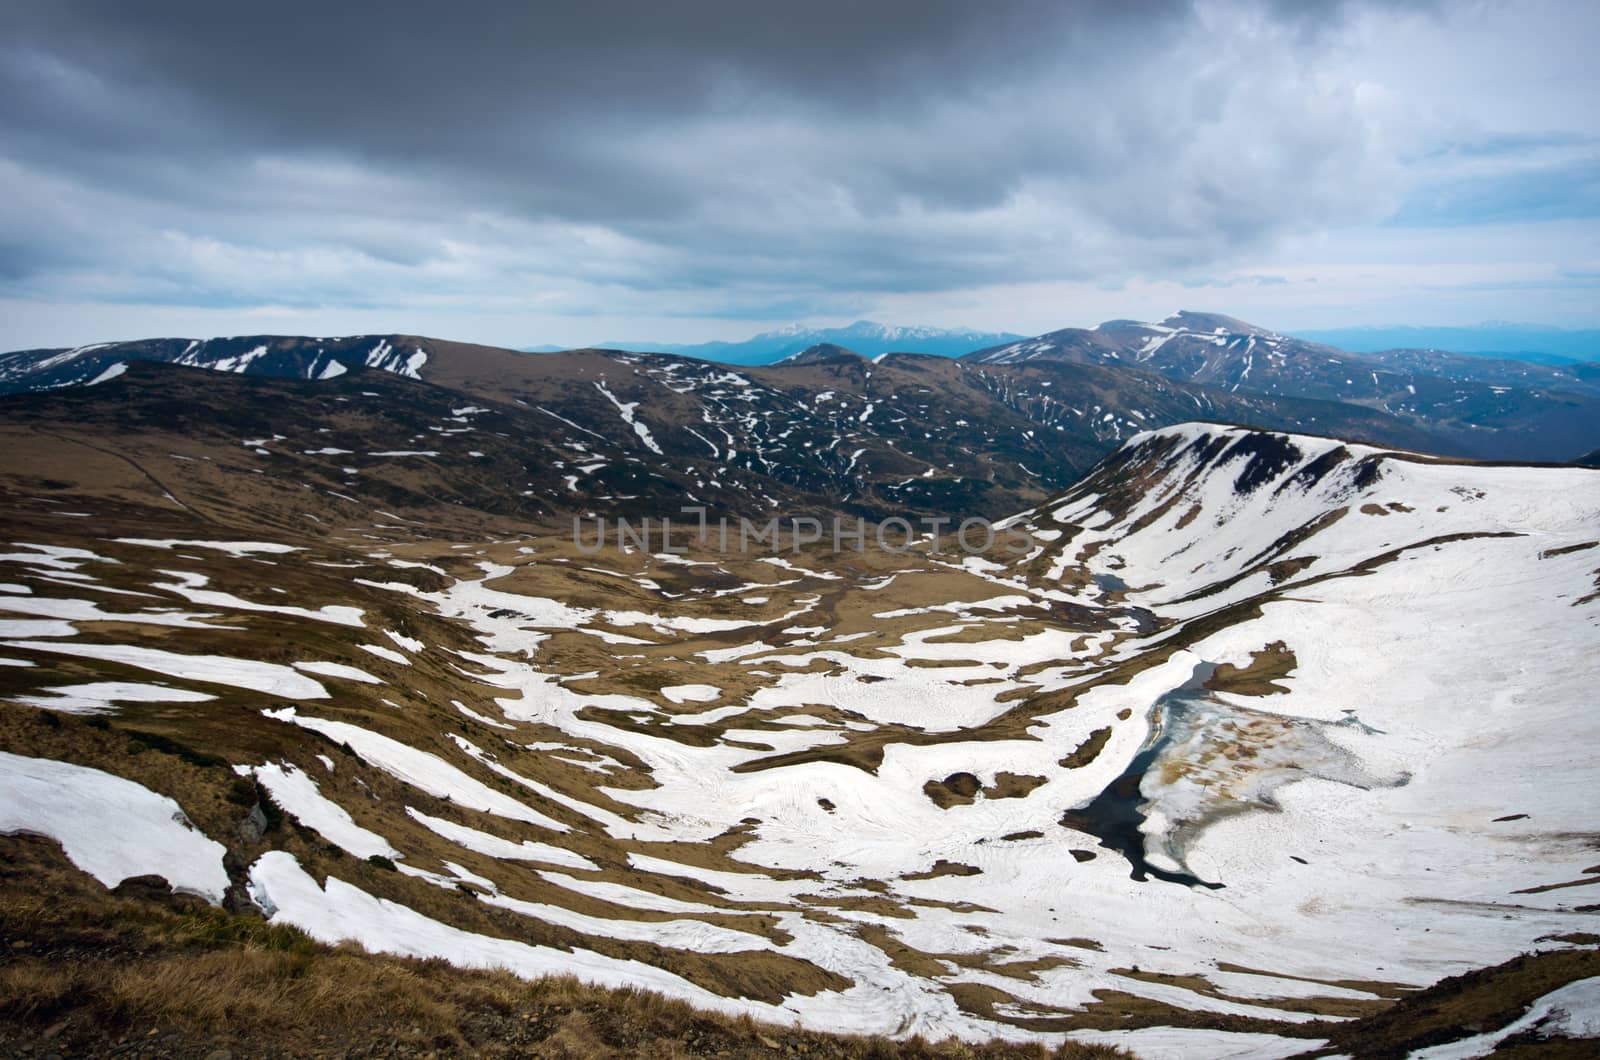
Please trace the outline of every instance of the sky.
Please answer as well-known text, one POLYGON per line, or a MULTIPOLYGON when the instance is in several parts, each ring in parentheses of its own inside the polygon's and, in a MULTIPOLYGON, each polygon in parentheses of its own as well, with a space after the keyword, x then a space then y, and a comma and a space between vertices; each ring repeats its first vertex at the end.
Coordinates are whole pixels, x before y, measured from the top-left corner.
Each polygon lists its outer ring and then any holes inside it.
POLYGON ((1600 327, 1600 5, 1587 2, 1244 0, 974 3, 954 0, 477 3, 362 3, 10 0, 0 6, 0 350, 160 336, 401 332, 506 345, 737 339, 790 321, 832 326, 857 320, 1036 333, 1118 317, 1158 319, 1180 308, 1222 312, 1284 331, 1369 324, 1465 325, 1492 319, 1600 327))

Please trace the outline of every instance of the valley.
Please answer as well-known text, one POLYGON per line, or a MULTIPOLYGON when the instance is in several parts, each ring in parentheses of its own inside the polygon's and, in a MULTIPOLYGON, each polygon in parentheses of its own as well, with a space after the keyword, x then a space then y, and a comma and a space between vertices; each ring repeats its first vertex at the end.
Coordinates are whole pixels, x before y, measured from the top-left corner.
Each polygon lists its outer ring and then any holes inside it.
POLYGON ((1593 469, 1481 465, 1317 437, 1196 422, 1127 433, 1113 453, 1059 492, 1003 477, 1004 437, 930 429, 968 394, 992 393, 969 366, 831 359, 740 374, 695 363, 594 353, 538 361, 538 386, 506 375, 497 355, 440 350, 420 366, 431 384, 375 367, 320 381, 260 379, 139 363, 100 385, 8 399, 0 574, 0 833, 44 835, 105 888, 151 874, 200 901, 380 953, 653 991, 710 1012, 814 1032, 1118 1045, 1142 1054, 1291 1056, 1352 1034, 1416 989, 1535 950, 1582 954, 1595 919, 1592 666, 1600 641, 1600 480, 1593 469), (892 454, 951 490, 954 465, 988 485, 972 501, 1030 546, 979 554, 926 535, 909 549, 725 548, 678 523, 670 552, 574 540, 575 515, 676 515, 680 502, 755 515, 957 513, 969 494, 893 490, 892 454), (810 453, 867 447, 854 506, 827 503, 848 471, 810 453), (782 401, 806 409, 812 435, 771 433, 782 401), (939 378, 920 441, 915 383, 939 378), (674 465, 695 421, 703 455, 674 465))

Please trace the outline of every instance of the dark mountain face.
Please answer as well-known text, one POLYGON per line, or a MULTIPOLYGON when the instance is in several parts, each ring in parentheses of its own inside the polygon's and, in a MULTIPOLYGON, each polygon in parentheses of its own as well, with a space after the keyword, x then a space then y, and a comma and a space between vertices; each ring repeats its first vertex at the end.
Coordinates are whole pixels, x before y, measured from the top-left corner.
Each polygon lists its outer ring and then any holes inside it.
POLYGON ((1436 438, 1394 417, 1363 407, 1225 391, 1175 382, 1152 372, 1061 361, 989 364, 893 353, 874 363, 841 348, 815 348, 785 364, 746 371, 677 356, 588 351, 535 355, 406 336, 337 339, 248 338, 196 344, 174 339, 34 354, 34 372, 10 376, 11 388, 41 387, 4 398, 5 422, 22 431, 121 433, 157 470, 189 485, 177 495, 226 502, 218 467, 256 476, 263 520, 338 519, 341 505, 359 503, 395 512, 436 507, 533 519, 586 510, 670 516, 687 503, 742 516, 783 510, 841 511, 867 516, 1001 516, 1027 507, 1074 481, 1123 440, 1143 430, 1199 418, 1354 437, 1407 448, 1450 449, 1436 438))
POLYGON ((1600 364, 1568 363, 1545 365, 1518 359, 1454 353, 1442 350, 1405 348, 1380 351, 1361 355, 1392 369, 1459 381, 1552 391, 1563 391, 1595 397, 1600 395, 1600 364))
POLYGON ((786 366, 800 366, 820 364, 845 364, 855 360, 866 361, 866 357, 856 351, 831 343, 817 343, 799 352, 784 358, 776 363, 786 366))
POLYGON ((972 353, 964 360, 987 365, 1014 365, 1053 361, 1134 367, 1228 391, 1314 399, 1360 405, 1405 420, 1464 453, 1491 459, 1560 460, 1600 443, 1600 395, 1593 366, 1547 367, 1431 352, 1404 351, 1364 356, 1286 336, 1217 314, 1181 312, 1156 324, 1116 320, 1092 329, 1068 329, 972 353))
POLYGON ((207 340, 161 339, 99 344, 71 349, 26 350, 0 355, 0 394, 102 383, 119 376, 130 361, 153 361, 204 368, 219 372, 277 378, 332 379, 358 367, 373 368, 417 379, 428 354, 416 343, 407 346, 403 336, 361 336, 321 339, 275 336, 248 336, 207 340))

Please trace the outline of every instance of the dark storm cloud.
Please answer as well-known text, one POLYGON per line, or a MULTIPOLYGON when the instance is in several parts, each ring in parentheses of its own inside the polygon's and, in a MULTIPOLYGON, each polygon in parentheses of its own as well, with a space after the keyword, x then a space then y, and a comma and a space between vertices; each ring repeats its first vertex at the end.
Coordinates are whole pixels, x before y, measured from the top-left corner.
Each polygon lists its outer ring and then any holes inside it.
MULTIPOLYGON (((743 162, 734 143, 699 172, 671 172, 629 141, 697 122, 756 120, 771 112, 811 123, 844 114, 889 123, 911 120, 943 99, 965 97, 1066 54, 1090 70, 1101 48, 1179 17, 1173 5, 989 5, 920 3, 773 5, 738 3, 424 4, 405 2, 363 5, 76 4, 7 5, 1 108, 13 148, 76 166, 118 168, 121 156, 174 152, 212 163, 245 152, 322 153, 451 174, 477 192, 492 187, 524 208, 599 220, 679 214, 700 200, 700 180, 743 162)), ((921 169, 910 160, 881 174, 886 184, 909 180, 932 198, 970 203, 994 196, 973 174, 921 169)), ((828 158, 792 160, 826 167, 828 158)))
POLYGON ((1184 3, 698 3, 384 4, 10 3, 0 10, 0 177, 13 192, 1 207, 0 278, 13 293, 68 287, 103 298, 296 303, 404 300, 410 291, 505 294, 577 285, 585 297, 723 289, 728 312, 852 291, 919 290, 1197 266, 1324 219, 1382 215, 1387 159, 1374 147, 1364 106, 1348 86, 1315 81, 1296 49, 1344 20, 1344 4, 1196 8, 1184 3))

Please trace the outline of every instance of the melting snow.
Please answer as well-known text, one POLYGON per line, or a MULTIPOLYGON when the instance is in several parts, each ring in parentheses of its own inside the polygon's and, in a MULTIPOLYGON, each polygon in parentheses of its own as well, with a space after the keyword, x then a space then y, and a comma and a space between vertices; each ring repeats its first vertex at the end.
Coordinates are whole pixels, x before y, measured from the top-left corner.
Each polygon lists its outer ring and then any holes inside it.
POLYGON ((119 702, 204 702, 214 700, 215 696, 194 691, 163 686, 125 682, 92 682, 82 684, 58 686, 39 694, 15 697, 16 702, 41 708, 69 713, 98 714, 113 711, 119 702))
POLYGON ((181 679, 248 689, 269 695, 297 699, 326 699, 328 694, 322 685, 282 665, 210 655, 190 655, 134 646, 22 641, 4 641, 7 647, 24 647, 39 651, 119 663, 181 679))
POLYGON ((340 678, 366 684, 384 684, 379 678, 355 667, 332 662, 314 661, 301 661, 292 664, 295 669, 325 677, 340 678))
POLYGON ((299 547, 277 543, 255 542, 234 542, 182 539, 163 539, 115 538, 116 543, 165 549, 186 548, 199 548, 224 552, 236 558, 257 554, 278 555, 303 550, 299 547))
POLYGON ((346 723, 299 715, 295 708, 263 711, 265 716, 323 733, 338 743, 346 743, 369 763, 422 790, 468 808, 567 832, 567 826, 483 784, 438 757, 377 733, 346 723))
POLYGON ((322 794, 315 782, 303 771, 292 765, 268 763, 254 768, 239 767, 240 772, 254 775, 268 791, 277 805, 331 842, 358 858, 365 859, 374 855, 395 858, 403 856, 383 837, 357 824, 347 811, 322 794))
POLYGON ((688 702, 712 702, 721 696, 721 690, 715 686, 703 684, 686 684, 660 688, 661 694, 673 704, 682 704, 688 702))
POLYGON ((219 904, 230 882, 221 864, 224 847, 196 830, 177 803, 136 783, 90 768, 0 751, 0 834, 40 834, 59 841, 71 862, 110 888, 132 876, 159 874, 176 890, 201 896, 213 904, 219 904))
POLYGON ((644 445, 652 452, 661 455, 662 451, 654 439, 648 427, 636 419, 635 410, 640 402, 623 402, 602 382, 597 381, 594 385, 618 410, 622 419, 631 426, 644 445))

